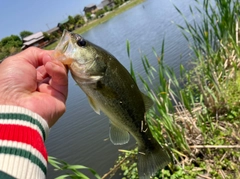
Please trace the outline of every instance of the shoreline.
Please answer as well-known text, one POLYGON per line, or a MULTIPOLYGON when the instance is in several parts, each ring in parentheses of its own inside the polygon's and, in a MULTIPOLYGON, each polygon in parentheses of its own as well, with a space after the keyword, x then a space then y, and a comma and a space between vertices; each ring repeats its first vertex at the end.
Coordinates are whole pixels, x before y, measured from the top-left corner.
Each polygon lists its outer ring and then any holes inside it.
POLYGON ((86 32, 92 28, 95 27, 100 24, 105 22, 118 15, 121 13, 122 13, 139 4, 143 3, 146 0, 135 0, 131 1, 127 1, 129 2, 122 5, 116 9, 115 9, 111 11, 107 14, 101 18, 96 19, 92 21, 89 22, 91 23, 87 23, 82 27, 80 27, 80 28, 73 31, 73 32, 81 34, 86 32))
MULTIPOLYGON (((103 23, 124 12, 130 9, 131 8, 135 7, 137 5, 142 3, 147 0, 132 0, 127 2, 129 3, 122 5, 116 9, 115 9, 111 11, 106 15, 101 18, 96 19, 91 21, 89 23, 83 24, 85 25, 79 28, 74 30, 73 32, 75 33, 82 34, 103 23)), ((49 45, 45 47, 44 48, 44 49, 49 50, 53 50, 56 46, 59 41, 59 38, 58 40, 49 45)))

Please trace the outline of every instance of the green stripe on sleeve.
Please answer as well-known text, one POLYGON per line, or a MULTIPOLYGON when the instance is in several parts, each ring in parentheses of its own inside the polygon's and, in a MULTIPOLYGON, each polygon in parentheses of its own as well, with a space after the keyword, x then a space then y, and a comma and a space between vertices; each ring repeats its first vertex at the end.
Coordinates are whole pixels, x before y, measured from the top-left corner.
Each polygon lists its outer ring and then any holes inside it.
POLYGON ((3 154, 8 154, 16 156, 24 157, 24 158, 29 160, 33 163, 37 165, 43 172, 46 176, 47 171, 46 167, 39 158, 34 155, 30 152, 26 150, 22 149, 20 149, 12 147, 0 147, 0 153, 3 154))
POLYGON ((33 118, 32 117, 25 114, 15 113, 0 113, 0 121, 1 119, 8 120, 17 120, 29 122, 37 126, 40 130, 42 134, 44 140, 45 142, 46 136, 45 131, 41 123, 37 120, 33 118))
POLYGON ((3 179, 17 179, 12 176, 0 170, 0 178, 3 179))

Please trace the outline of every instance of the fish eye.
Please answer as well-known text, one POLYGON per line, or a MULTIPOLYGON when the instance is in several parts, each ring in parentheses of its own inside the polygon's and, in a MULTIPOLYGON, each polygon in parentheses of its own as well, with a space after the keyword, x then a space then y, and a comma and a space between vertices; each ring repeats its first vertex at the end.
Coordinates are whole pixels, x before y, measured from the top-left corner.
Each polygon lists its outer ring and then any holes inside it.
POLYGON ((86 45, 86 41, 82 38, 81 38, 77 40, 77 44, 81 47, 84 47, 86 45))

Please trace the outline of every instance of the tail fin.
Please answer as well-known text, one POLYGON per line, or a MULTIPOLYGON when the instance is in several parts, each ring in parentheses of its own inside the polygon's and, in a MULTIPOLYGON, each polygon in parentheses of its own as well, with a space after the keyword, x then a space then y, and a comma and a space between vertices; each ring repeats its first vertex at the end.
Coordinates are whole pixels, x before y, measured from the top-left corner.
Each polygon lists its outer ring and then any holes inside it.
POLYGON ((151 176, 155 175, 157 171, 163 168, 171 162, 171 160, 168 154, 161 146, 157 145, 156 148, 152 149, 146 149, 143 147, 139 146, 138 161, 138 171, 139 179, 150 179, 150 175, 151 176))

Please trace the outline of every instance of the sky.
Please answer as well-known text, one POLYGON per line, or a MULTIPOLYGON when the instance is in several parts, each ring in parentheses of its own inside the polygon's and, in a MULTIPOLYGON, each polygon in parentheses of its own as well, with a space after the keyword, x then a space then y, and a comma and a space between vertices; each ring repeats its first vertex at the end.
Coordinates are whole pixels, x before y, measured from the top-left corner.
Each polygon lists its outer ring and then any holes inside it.
POLYGON ((35 33, 41 31, 43 32, 48 30, 57 26, 58 22, 62 21, 68 18, 69 15, 74 16, 77 14, 82 14, 83 16, 83 11, 84 7, 90 4, 94 4, 99 5, 102 0, 0 0, 0 40, 5 37, 12 35, 19 35, 22 31, 26 30, 35 33))

